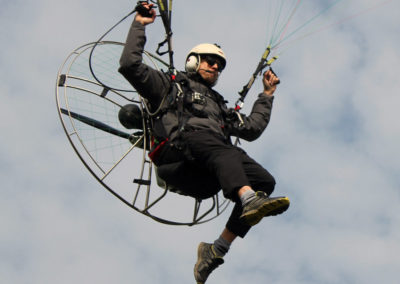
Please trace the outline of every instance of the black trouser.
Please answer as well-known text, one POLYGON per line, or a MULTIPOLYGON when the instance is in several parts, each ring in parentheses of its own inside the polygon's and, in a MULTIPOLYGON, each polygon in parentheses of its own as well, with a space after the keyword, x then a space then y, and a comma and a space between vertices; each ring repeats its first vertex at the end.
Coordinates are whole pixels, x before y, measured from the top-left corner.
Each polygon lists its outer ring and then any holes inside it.
POLYGON ((242 212, 242 208, 240 200, 237 193, 240 188, 246 185, 250 186, 256 191, 263 191, 270 195, 273 192, 275 184, 273 176, 265 169, 251 158, 241 149, 225 141, 223 137, 208 131, 203 130, 184 133, 183 137, 187 148, 192 158, 181 171, 178 187, 182 186, 189 196, 204 198, 210 197, 215 194, 222 188, 225 197, 235 202, 235 205, 226 226, 234 234, 243 238, 251 227, 242 223, 239 219, 242 212), (188 186, 196 183, 195 187, 188 186))

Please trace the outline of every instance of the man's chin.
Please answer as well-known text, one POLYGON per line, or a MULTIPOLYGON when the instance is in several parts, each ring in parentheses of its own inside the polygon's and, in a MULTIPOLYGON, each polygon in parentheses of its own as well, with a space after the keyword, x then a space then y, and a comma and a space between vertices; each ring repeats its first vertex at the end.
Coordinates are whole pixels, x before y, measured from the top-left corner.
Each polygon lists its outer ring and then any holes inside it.
POLYGON ((207 82, 210 87, 212 87, 216 85, 218 80, 218 78, 213 80, 207 81, 207 82))
POLYGON ((208 78, 205 80, 210 86, 215 86, 218 80, 218 76, 213 76, 208 78))
POLYGON ((199 75, 202 77, 204 83, 211 87, 215 86, 218 80, 219 74, 215 73, 215 74, 211 72, 207 72, 209 73, 204 73, 199 75))

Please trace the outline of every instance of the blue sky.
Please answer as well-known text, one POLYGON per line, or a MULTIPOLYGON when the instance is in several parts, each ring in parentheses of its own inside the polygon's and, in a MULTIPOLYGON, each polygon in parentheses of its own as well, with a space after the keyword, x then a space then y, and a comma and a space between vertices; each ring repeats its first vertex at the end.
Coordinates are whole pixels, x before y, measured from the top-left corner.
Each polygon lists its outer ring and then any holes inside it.
MULTIPOLYGON (((291 209, 282 216, 265 220, 252 230, 246 238, 235 242, 223 265, 210 276, 208 283, 310 283, 396 283, 400 267, 399 160, 400 130, 398 110, 400 104, 398 71, 400 60, 397 47, 400 43, 399 2, 392 2, 352 21, 317 34, 287 48, 273 67, 282 80, 276 95, 271 123, 262 137, 253 143, 243 143, 243 147, 277 178, 276 195, 288 195, 292 201, 291 209)), ((2 40, 0 59, 1 128, 0 169, 2 184, 0 194, 0 278, 6 283, 194 283, 192 271, 196 258, 196 246, 201 241, 211 242, 218 237, 228 217, 227 213, 207 224, 191 227, 173 227, 159 224, 131 210, 103 189, 83 166, 72 150, 63 131, 56 111, 55 84, 58 69, 71 51, 84 44, 95 40, 132 9, 134 1, 77 1, 41 0, 37 1, 3 1, 0 13, 0 33, 2 40)), ((228 56, 228 64, 216 88, 233 104, 237 97, 237 93, 248 80, 267 43, 268 1, 252 1, 251 5, 243 1, 178 1, 174 2, 173 28, 176 66, 182 68, 185 55, 195 44, 203 42, 219 42, 228 56)), ((160 21, 148 29, 148 50, 153 51, 155 46, 164 36, 160 21)), ((124 41, 129 20, 110 35, 114 40, 124 41)), ((261 86, 258 81, 247 100, 245 110, 249 110, 261 86)), ((354 5, 361 8, 376 1, 353 0, 354 5)), ((330 17, 341 17, 344 10, 337 9, 330 17)))

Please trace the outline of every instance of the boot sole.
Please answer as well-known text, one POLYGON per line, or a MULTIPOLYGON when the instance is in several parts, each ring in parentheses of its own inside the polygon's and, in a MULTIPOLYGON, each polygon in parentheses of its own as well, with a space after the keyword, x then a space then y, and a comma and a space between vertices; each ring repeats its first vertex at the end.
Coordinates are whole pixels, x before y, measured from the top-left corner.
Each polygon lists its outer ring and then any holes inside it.
MULTIPOLYGON (((198 272, 198 265, 200 264, 201 256, 201 252, 203 248, 205 245, 204 243, 200 243, 198 246, 197 253, 198 260, 197 261, 194 268, 195 279, 197 279, 201 277, 201 276, 198 272)), ((197 281, 195 282, 198 284, 202 284, 205 282, 197 281)))
POLYGON ((270 216, 275 216, 281 214, 286 211, 289 207, 290 203, 289 199, 287 197, 283 197, 278 199, 272 200, 270 202, 262 204, 259 208, 251 210, 241 215, 240 220, 244 221, 247 225, 253 226, 257 224, 261 221, 262 218, 270 216))
MULTIPOLYGON (((194 275, 197 282, 197 284, 204 284, 206 280, 202 281, 198 281, 197 279, 202 278, 201 274, 198 272, 198 268, 200 264, 203 259, 201 255, 204 248, 207 244, 202 242, 201 242, 198 247, 197 251, 197 255, 198 259, 194 267, 194 275)), ((215 254, 214 250, 211 248, 214 254, 215 254)), ((222 261, 221 265, 223 263, 223 259, 222 261)), ((210 273, 211 275, 211 272, 210 273)), ((208 276, 207 277, 208 279, 208 276)))

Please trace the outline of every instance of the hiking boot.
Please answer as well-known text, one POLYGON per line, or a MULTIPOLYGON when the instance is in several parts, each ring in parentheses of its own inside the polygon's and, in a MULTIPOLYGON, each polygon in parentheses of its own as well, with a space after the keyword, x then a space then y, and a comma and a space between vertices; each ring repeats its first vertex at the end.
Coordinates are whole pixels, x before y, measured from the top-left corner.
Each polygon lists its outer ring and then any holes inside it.
POLYGON ((222 257, 218 256, 215 252, 212 244, 201 242, 198 247, 198 258, 194 268, 194 277, 198 284, 204 284, 208 277, 214 269, 216 269, 219 265, 225 263, 222 257))
POLYGON ((240 215, 240 220, 251 226, 253 226, 260 222, 263 217, 274 216, 280 214, 284 212, 289 208, 290 202, 287 197, 281 197, 269 198, 266 192, 258 191, 255 198, 243 207, 243 211, 241 217, 240 215))

